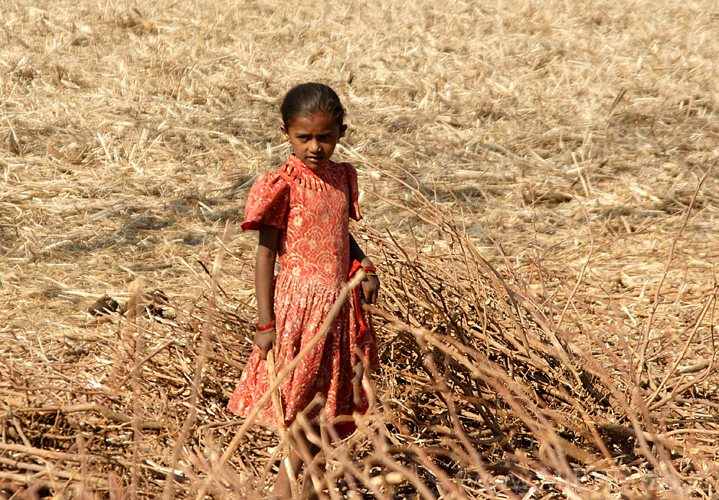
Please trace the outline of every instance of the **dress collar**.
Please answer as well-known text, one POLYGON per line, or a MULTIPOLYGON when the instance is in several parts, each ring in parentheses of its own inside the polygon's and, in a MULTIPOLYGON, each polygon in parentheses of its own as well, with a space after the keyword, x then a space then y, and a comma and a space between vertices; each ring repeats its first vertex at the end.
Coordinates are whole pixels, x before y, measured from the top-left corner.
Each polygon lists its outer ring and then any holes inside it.
POLYGON ((283 165, 282 170, 291 178, 301 185, 308 188, 318 191, 322 191, 327 190, 329 186, 323 178, 325 173, 332 169, 335 164, 330 160, 317 172, 312 170, 294 154, 291 154, 286 164, 283 165))

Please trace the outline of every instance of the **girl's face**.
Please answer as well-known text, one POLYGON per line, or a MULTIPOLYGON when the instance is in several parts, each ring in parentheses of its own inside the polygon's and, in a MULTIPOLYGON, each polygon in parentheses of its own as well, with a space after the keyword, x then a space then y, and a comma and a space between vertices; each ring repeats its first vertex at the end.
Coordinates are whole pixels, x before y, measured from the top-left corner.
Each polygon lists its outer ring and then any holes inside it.
POLYGON ((325 112, 316 112, 310 115, 297 116, 291 123, 288 129, 281 125, 281 131, 287 136, 296 156, 313 171, 319 170, 326 165, 333 153, 339 138, 343 136, 346 129, 345 125, 341 126, 325 112))

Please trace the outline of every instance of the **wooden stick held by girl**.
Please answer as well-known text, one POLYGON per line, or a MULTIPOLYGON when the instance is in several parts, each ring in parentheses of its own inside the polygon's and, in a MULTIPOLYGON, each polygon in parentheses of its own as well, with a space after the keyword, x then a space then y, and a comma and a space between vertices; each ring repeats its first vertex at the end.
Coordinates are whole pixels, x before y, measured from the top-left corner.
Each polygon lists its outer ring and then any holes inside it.
MULTIPOLYGON (((363 302, 374 303, 380 285, 372 261, 366 257, 349 232, 349 218, 360 219, 356 170, 348 163, 333 163, 331 158, 338 141, 345 134, 344 109, 336 93, 327 85, 307 83, 295 87, 287 93, 280 108, 283 122, 280 128, 293 150, 287 162, 275 171, 261 174, 254 183, 247 200, 243 230, 258 229, 259 233, 255 280, 258 309, 256 344, 227 408, 238 415, 246 418, 268 387, 267 354, 272 348, 278 374, 317 333, 350 276, 363 268, 368 272, 361 291, 349 299, 326 335, 280 384, 280 395, 285 428, 290 428, 297 416, 320 394, 325 404, 309 412, 309 419, 316 419, 322 410, 328 421, 366 410, 367 399, 356 379, 366 370, 373 370, 377 364, 377 341, 371 318, 362 308, 363 302), (280 273, 274 277, 275 261, 279 255, 280 273)), ((280 498, 291 498, 290 478, 285 467, 281 466, 274 492, 280 498)), ((266 404, 259 412, 256 423, 278 428, 277 416, 272 404, 266 404)), ((338 435, 344 436, 354 429, 350 418, 334 425, 338 435)), ((305 460, 294 450, 290 453, 291 471, 299 472, 305 460)), ((314 454, 319 450, 300 432, 299 446, 314 454)))

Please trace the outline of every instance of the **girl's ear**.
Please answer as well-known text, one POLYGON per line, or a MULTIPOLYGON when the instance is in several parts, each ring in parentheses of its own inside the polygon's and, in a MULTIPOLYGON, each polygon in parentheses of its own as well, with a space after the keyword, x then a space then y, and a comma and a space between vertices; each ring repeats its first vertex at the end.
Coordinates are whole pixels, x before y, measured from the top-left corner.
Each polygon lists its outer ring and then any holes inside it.
POLYGON ((344 137, 347 130, 347 125, 345 125, 343 124, 340 128, 340 132, 339 136, 340 138, 344 137))
POLYGON ((284 125, 281 125, 280 128, 281 131, 285 140, 289 140, 289 137, 284 125))

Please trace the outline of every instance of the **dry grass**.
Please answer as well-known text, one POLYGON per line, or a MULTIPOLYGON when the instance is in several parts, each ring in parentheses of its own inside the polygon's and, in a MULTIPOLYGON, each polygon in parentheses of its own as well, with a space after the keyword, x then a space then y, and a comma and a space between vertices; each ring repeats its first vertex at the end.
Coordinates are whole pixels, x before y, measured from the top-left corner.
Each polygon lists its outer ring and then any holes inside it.
POLYGON ((330 482, 379 498, 621 498, 713 498, 719 486, 714 447, 719 413, 715 359, 719 184, 715 162, 719 152, 718 6, 709 2, 459 2, 211 2, 202 0, 137 7, 127 2, 19 2, 0 1, 0 311, 0 486, 30 484, 42 495, 119 498, 192 497, 205 486, 218 497, 258 495, 269 483, 268 456, 281 447, 273 433, 252 429, 225 468, 219 458, 240 424, 224 408, 251 346, 253 234, 224 231, 241 214, 249 178, 282 163, 288 152, 278 133, 277 99, 293 84, 317 79, 335 87, 348 109, 350 133, 338 150, 359 168, 365 222, 353 228, 381 265, 385 293, 376 316, 383 342, 375 405, 364 429, 342 445, 327 448, 330 482), (101 295, 143 302, 141 290, 162 290, 169 299, 162 318, 151 319, 143 310, 99 321, 84 312, 101 295), (181 474, 170 484, 168 467, 181 474))

